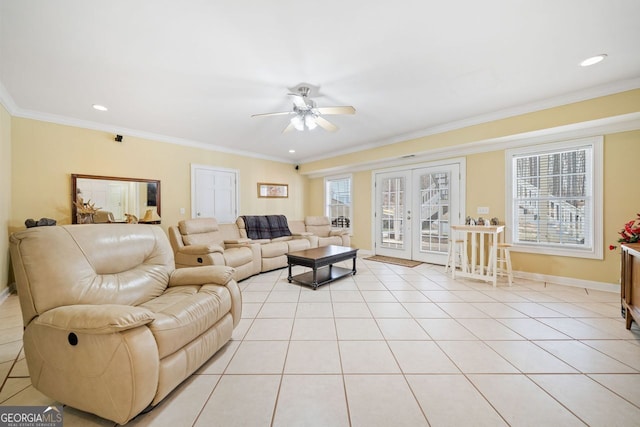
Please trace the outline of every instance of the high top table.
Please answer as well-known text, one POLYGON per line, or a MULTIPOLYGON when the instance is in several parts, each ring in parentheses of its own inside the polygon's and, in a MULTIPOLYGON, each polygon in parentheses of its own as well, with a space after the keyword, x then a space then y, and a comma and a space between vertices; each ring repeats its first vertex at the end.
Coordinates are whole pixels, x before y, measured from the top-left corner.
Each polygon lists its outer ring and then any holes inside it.
MULTIPOLYGON (((494 288, 497 286, 497 251, 499 234, 504 231, 504 225, 492 226, 484 226, 452 225, 451 228, 454 234, 452 241, 458 240, 462 240, 462 260, 468 260, 468 265, 463 264, 461 270, 457 272, 455 266, 452 270, 452 278, 455 279, 457 275, 464 277, 482 280, 493 283, 494 288), (470 258, 468 251, 471 251, 470 258), (488 250, 488 257, 486 253, 488 250)), ((458 245, 454 245, 453 250, 453 260, 457 258, 458 245)))
POLYGON ((315 290, 320 285, 331 282, 345 276, 356 274, 356 259, 358 249, 354 248, 333 245, 287 253, 288 265, 288 283, 293 281, 310 286, 315 290), (299 265, 312 268, 312 271, 292 276, 292 265, 299 265), (353 259, 353 265, 352 269, 342 268, 332 264, 350 259, 353 259))

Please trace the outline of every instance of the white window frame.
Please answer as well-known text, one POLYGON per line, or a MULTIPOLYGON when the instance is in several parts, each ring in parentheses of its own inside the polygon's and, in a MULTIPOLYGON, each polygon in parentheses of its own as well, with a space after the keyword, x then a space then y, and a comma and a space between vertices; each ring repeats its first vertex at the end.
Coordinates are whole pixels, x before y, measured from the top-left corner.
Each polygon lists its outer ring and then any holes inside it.
POLYGON ((350 183, 350 201, 349 210, 350 214, 348 220, 349 218, 349 227, 343 228, 350 231, 353 227, 353 209, 354 203, 353 196, 354 198, 353 185, 353 178, 352 174, 342 174, 344 175, 328 176, 324 178, 324 211, 326 216, 331 220, 330 206, 328 186, 329 182, 332 181, 345 179, 349 179, 350 183))
POLYGON ((514 163, 514 157, 526 155, 537 155, 582 148, 591 148, 591 162, 586 166, 590 170, 589 183, 592 193, 590 228, 587 232, 591 234, 591 247, 559 247, 554 245, 532 244, 514 244, 511 250, 523 252, 559 256, 598 259, 603 259, 603 136, 597 136, 547 144, 535 145, 505 150, 505 176, 506 180, 505 193, 506 197, 505 212, 506 216, 505 221, 507 226, 506 241, 510 243, 514 243, 516 235, 515 219, 516 215, 514 203, 515 178, 514 163))

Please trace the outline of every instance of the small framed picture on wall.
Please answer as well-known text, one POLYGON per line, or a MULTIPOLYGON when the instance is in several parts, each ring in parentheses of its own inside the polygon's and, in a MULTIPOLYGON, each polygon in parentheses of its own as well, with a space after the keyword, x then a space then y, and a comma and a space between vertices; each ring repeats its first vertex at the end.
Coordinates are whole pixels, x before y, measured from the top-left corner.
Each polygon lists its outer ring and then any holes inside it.
POLYGON ((257 188, 258 198, 288 198, 288 184, 263 183, 258 183, 257 188))

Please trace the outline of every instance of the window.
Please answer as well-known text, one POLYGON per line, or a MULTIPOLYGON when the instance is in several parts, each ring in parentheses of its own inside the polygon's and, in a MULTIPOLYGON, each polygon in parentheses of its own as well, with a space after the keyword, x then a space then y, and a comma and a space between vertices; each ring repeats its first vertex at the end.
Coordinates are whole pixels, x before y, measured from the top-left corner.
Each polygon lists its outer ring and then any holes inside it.
POLYGON ((350 228, 352 223, 351 213, 352 201, 352 187, 351 183, 352 179, 350 175, 345 176, 325 178, 325 213, 329 218, 333 227, 340 228, 350 228))
POLYGON ((508 238, 515 246, 514 250, 555 255, 602 259, 602 137, 507 150, 507 214, 508 238))

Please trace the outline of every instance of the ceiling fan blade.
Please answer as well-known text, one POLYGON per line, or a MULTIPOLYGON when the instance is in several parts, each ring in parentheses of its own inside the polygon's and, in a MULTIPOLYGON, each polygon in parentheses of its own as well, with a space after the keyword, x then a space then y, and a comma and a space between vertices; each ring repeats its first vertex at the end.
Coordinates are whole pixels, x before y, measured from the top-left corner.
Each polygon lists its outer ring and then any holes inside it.
POLYGON ((338 106, 334 107, 324 107, 316 108, 316 109, 319 113, 327 115, 348 114, 355 114, 355 108, 351 106, 338 106))
POLYGON ((288 132, 294 129, 294 127, 293 123, 290 122, 286 128, 282 131, 283 134, 288 132))
POLYGON ((292 112, 276 112, 272 113, 269 113, 255 114, 250 117, 263 117, 270 116, 285 115, 289 115, 294 113, 292 112))
POLYGON ((327 131, 332 132, 336 131, 338 129, 337 126, 328 121, 321 116, 317 116, 314 118, 316 123, 322 128, 327 131))

